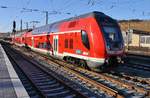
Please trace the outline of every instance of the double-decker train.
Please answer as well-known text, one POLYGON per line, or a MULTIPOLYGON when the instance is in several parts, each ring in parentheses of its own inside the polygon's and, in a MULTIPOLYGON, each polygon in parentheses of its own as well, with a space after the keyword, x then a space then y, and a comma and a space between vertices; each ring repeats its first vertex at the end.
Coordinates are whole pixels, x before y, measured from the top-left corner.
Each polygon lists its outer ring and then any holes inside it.
POLYGON ((120 59, 124 52, 124 47, 123 40, 120 28, 116 20, 115 20, 101 12, 94 11, 94 12, 89 13, 75 17, 67 19, 57 22, 39 27, 36 28, 31 31, 25 32, 21 34, 17 34, 12 36, 13 40, 13 42, 19 45, 25 45, 31 48, 32 50, 51 55, 69 62, 77 64, 83 67, 89 68, 93 70, 98 70, 100 69, 106 65, 110 65, 117 62, 119 57, 120 59))

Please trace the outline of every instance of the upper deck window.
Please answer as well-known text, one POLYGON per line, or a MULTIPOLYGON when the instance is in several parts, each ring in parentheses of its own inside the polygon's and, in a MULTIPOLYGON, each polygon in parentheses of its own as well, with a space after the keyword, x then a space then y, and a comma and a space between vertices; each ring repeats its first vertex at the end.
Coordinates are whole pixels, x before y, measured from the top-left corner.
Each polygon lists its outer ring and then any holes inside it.
POLYGON ((68 27, 70 28, 75 27, 75 26, 77 22, 75 21, 73 21, 69 23, 68 27))

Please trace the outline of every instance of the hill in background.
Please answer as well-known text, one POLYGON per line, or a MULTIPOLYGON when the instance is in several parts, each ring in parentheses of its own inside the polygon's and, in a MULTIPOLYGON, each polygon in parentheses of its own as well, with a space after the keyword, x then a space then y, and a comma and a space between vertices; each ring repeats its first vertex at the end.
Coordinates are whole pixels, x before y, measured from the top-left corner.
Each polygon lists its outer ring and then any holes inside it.
POLYGON ((120 26, 122 31, 127 31, 129 29, 136 29, 137 30, 150 32, 150 20, 144 20, 135 19, 131 20, 120 20, 119 23, 120 26))

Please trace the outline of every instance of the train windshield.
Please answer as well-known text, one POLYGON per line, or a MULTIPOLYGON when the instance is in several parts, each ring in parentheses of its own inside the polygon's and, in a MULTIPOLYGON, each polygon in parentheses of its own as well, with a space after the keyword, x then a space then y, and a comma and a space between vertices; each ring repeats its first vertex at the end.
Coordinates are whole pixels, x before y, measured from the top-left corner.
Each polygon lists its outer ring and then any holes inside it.
POLYGON ((100 27, 102 31, 105 38, 106 43, 107 47, 108 48, 112 50, 115 48, 120 48, 118 49, 122 48, 123 39, 121 33, 120 27, 118 26, 117 21, 110 18, 111 17, 105 16, 107 17, 97 17, 97 20, 100 27))
POLYGON ((112 42, 117 42, 122 40, 119 38, 119 31, 117 27, 109 26, 104 26, 103 29, 104 35, 107 41, 112 42))

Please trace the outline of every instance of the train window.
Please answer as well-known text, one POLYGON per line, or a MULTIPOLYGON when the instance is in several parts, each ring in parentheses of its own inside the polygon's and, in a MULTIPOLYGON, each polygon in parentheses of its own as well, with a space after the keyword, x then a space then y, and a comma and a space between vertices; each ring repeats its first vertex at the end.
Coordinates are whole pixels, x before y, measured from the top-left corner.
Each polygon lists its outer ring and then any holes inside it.
POLYGON ((23 36, 22 41, 24 41, 24 37, 23 36))
POLYGON ((68 39, 65 39, 65 48, 68 48, 68 39))
POLYGON ((41 43, 41 48, 44 48, 44 43, 41 43))
POLYGON ((71 22, 70 22, 68 26, 70 28, 75 27, 75 26, 77 22, 75 21, 71 22))
POLYGON ((47 47, 47 43, 45 41, 43 44, 43 48, 46 49, 47 47))
POLYGON ((84 31, 82 31, 81 34, 82 41, 85 47, 89 49, 90 49, 90 47, 88 37, 87 33, 84 31))
POLYGON ((41 43, 38 43, 38 48, 42 47, 41 46, 41 43))
POLYGON ((39 48, 42 48, 42 44, 41 42, 39 48))
POLYGON ((102 25, 116 25, 116 21, 110 18, 100 18, 100 21, 102 25))
POLYGON ((123 43, 123 39, 121 34, 120 27, 118 25, 117 21, 107 16, 101 16, 97 15, 96 18, 98 24, 101 29, 105 39, 107 45, 108 44, 109 45, 113 43, 118 43, 119 42, 123 43))
POLYGON ((109 40, 109 42, 112 42, 115 41, 113 42, 118 41, 120 40, 119 34, 119 32, 118 28, 109 26, 105 26, 103 27, 104 33, 106 40, 109 40))
POLYGON ((51 46, 50 42, 47 42, 47 49, 50 50, 51 46))
POLYGON ((70 49, 73 49, 73 39, 70 39, 70 49))
POLYGON ((40 48, 40 43, 38 43, 38 48, 40 48))
POLYGON ((38 48, 43 48, 43 43, 39 43, 38 46, 38 48))

